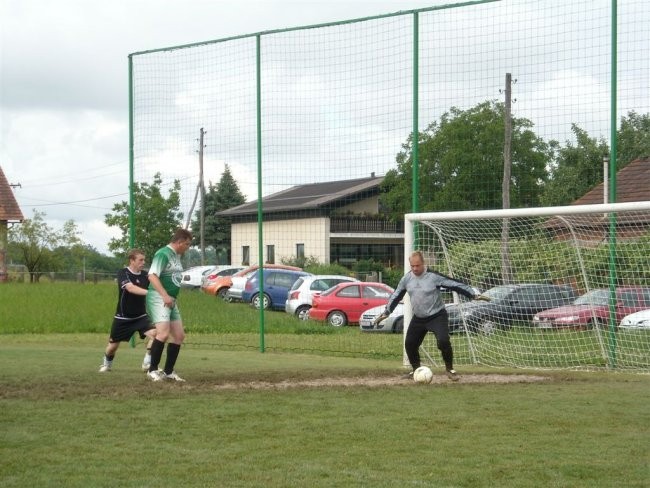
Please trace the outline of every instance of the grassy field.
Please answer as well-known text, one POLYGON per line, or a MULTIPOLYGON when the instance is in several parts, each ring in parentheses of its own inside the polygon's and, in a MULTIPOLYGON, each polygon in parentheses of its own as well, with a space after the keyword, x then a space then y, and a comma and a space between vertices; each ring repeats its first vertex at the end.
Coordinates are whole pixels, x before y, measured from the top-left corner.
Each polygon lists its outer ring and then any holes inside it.
POLYGON ((294 354, 185 348, 178 362, 187 384, 150 383, 139 369, 143 348, 121 347, 112 373, 97 373, 105 338, 103 334, 3 335, 0 347, 0 477, 3 487, 61 486, 72 487, 218 486, 229 487, 351 486, 520 487, 559 486, 584 487, 647 486, 649 429, 647 419, 650 379, 645 375, 593 373, 544 373, 545 380, 531 383, 463 383, 464 379, 480 373, 497 376, 514 372, 467 369, 460 383, 442 382, 421 386, 410 382, 372 383, 379 378, 393 378, 402 371, 394 361, 294 354))
POLYGON ((352 328, 341 330, 305 324, 279 313, 268 315, 267 353, 258 352, 257 313, 244 306, 228 306, 199 293, 184 293, 182 306, 191 336, 178 361, 179 372, 189 381, 185 384, 149 383, 139 368, 143 353, 142 343, 121 346, 111 373, 98 374, 116 296, 114 285, 53 284, 44 286, 11 285, 0 290, 0 478, 2 487, 169 487, 294 487, 422 486, 433 487, 643 487, 650 478, 648 407, 650 396, 650 376, 645 374, 590 372, 536 372, 462 366, 460 383, 447 382, 436 368, 434 384, 421 385, 395 380, 402 373, 400 336, 364 334, 366 353, 351 357, 331 349, 360 333, 352 328), (287 352, 293 346, 300 351, 313 349, 316 353, 287 352))

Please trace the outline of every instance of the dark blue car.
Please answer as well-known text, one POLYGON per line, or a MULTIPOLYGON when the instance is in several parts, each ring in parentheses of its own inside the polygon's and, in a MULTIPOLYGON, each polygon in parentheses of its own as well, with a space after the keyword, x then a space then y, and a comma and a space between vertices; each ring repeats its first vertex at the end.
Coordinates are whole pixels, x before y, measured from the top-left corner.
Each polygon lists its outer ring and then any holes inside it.
POLYGON ((257 270, 247 281, 242 294, 242 300, 249 303, 258 309, 262 303, 265 310, 269 308, 280 310, 284 310, 289 290, 298 279, 303 276, 308 276, 311 274, 306 272, 280 269, 264 269, 263 274, 264 281, 263 290, 263 296, 260 296, 260 270, 257 270))

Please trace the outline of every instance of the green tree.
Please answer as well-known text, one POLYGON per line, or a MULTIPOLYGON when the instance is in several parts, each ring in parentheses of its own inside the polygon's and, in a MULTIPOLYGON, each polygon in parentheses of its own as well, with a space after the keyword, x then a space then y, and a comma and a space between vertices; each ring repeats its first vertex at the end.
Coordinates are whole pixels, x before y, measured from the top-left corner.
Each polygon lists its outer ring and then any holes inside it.
MULTIPOLYGON (((467 111, 453 107, 438 120, 430 124, 425 131, 419 134, 419 211, 469 210, 501 208, 504 146, 504 104, 492 101, 481 103, 467 111)), ((551 155, 551 148, 531 130, 533 123, 523 118, 512 118, 511 171, 511 207, 538 206, 546 176, 546 165, 551 155)), ((411 134, 396 159, 397 168, 388 172, 383 182, 380 200, 383 209, 394 218, 401 218, 404 213, 412 210, 412 171, 413 137, 411 134)))
MULTIPOLYGON (((545 188, 542 200, 542 205, 567 205, 579 198, 595 186, 603 181, 603 158, 610 156, 610 149, 607 143, 603 138, 598 139, 589 137, 586 131, 573 124, 572 129, 576 142, 567 141, 565 147, 560 147, 557 142, 550 142, 556 152, 554 161, 549 167, 549 181, 545 188)), ((650 156, 650 114, 639 115, 632 111, 622 118, 620 128, 617 132, 617 170, 621 169, 634 160, 650 156)))
POLYGON ((609 154, 609 149, 606 141, 590 138, 586 132, 573 123, 571 129, 576 139, 575 145, 568 140, 565 147, 557 148, 555 163, 550 166, 550 177, 543 194, 542 204, 546 206, 566 205, 581 197, 602 180, 603 158, 609 154))
POLYGON ((64 263, 54 251, 58 246, 74 246, 81 243, 78 236, 79 232, 75 223, 71 219, 65 222, 62 229, 57 231, 48 225, 45 221, 45 213, 34 210, 34 215, 32 219, 26 219, 19 225, 12 226, 8 234, 8 249, 9 255, 13 260, 26 266, 30 276, 30 282, 38 282, 43 272, 54 272, 60 270, 64 263))
POLYGON ((121 268, 125 264, 121 258, 102 255, 92 245, 81 243, 77 243, 70 246, 58 246, 53 252, 57 260, 62 263, 61 270, 67 272, 69 277, 75 279, 80 276, 85 280, 93 280, 101 278, 114 277, 117 269, 121 268))
MULTIPOLYGON (((215 250, 218 262, 223 265, 231 262, 231 219, 218 216, 217 212, 231 208, 245 203, 245 199, 231 173, 227 163, 219 181, 215 186, 210 182, 206 195, 204 223, 204 240, 206 247, 210 246, 215 250)), ((192 224, 192 230, 195 236, 199 236, 200 228, 200 211, 196 211, 192 224)))
MULTIPOLYGON (((162 180, 160 173, 155 173, 152 184, 146 183, 134 183, 133 193, 134 197, 134 247, 142 249, 150 262, 157 249, 168 243, 176 228, 182 226, 183 213, 179 212, 180 200, 180 182, 175 179, 166 199, 161 192, 162 180)), ((108 249, 123 259, 127 255, 129 248, 129 203, 124 201, 113 205, 113 213, 105 214, 105 223, 111 227, 118 227, 121 231, 121 237, 109 240, 108 249)))
POLYGON ((629 163, 637 159, 650 157, 650 114, 639 115, 635 112, 631 110, 626 117, 622 117, 620 128, 617 132, 617 144, 618 170, 624 167, 629 163))

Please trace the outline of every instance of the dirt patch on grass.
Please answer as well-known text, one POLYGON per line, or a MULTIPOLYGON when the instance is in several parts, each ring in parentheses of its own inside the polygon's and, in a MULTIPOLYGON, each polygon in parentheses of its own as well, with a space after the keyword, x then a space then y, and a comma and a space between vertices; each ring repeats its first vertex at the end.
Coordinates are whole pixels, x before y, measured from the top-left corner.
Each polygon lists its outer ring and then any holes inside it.
POLYGON ((402 379, 398 376, 380 377, 343 377, 287 380, 274 382, 266 381, 234 382, 213 385, 213 389, 222 390, 247 389, 280 389, 331 387, 371 387, 404 386, 431 387, 441 385, 472 384, 501 384, 524 383, 533 383, 551 380, 547 377, 535 375, 524 375, 514 374, 510 375, 498 374, 469 374, 461 375, 458 381, 452 382, 444 375, 434 375, 431 384, 415 384, 412 380, 402 379))

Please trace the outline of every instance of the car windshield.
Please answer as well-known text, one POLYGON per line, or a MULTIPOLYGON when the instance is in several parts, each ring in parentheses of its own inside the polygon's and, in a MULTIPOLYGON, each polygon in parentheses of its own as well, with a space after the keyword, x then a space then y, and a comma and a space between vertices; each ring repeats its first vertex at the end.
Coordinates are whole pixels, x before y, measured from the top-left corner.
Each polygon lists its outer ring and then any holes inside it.
POLYGON ((498 301, 503 299, 509 295, 515 288, 511 286, 507 286, 503 285, 505 286, 500 286, 494 287, 486 291, 484 294, 494 301, 498 301))
POLYGON ((592 305, 607 306, 609 298, 609 294, 608 290, 602 289, 597 289, 589 292, 579 297, 574 301, 574 305, 592 305))
POLYGON ((291 289, 289 290, 293 291, 299 288, 305 280, 303 279, 305 278, 298 278, 291 287, 291 289))
POLYGON ((369 285, 364 287, 363 294, 364 298, 389 298, 391 294, 388 290, 377 286, 369 285))
POLYGON ((332 294, 337 288, 338 290, 338 285, 333 285, 333 286, 329 288, 321 293, 322 296, 326 296, 332 294))

